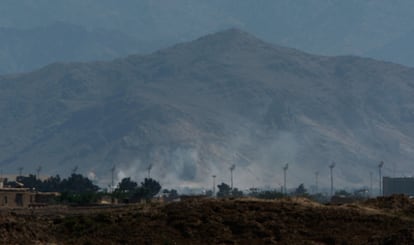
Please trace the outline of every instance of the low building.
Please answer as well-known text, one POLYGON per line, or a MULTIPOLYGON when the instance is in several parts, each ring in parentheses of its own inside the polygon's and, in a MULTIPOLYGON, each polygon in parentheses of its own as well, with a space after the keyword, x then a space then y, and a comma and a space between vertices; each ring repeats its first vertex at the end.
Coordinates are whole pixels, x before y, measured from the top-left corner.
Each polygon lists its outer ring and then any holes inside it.
POLYGON ((401 177, 395 178, 387 177, 383 177, 383 195, 385 196, 389 196, 395 194, 404 194, 410 196, 414 196, 414 178, 412 177, 401 177))
POLYGON ((21 207, 23 208, 28 207, 33 203, 35 202, 35 193, 31 192, 30 189, 26 188, 0 188, 0 207, 16 208, 21 207))
POLYGON ((29 206, 35 207, 39 207, 44 206, 55 203, 56 202, 56 198, 60 196, 60 193, 56 192, 38 192, 34 193, 34 202, 30 203, 29 206))
POLYGON ((98 204, 106 205, 111 204, 118 204, 118 199, 110 196, 111 195, 104 195, 103 197, 102 195, 98 201, 98 204))

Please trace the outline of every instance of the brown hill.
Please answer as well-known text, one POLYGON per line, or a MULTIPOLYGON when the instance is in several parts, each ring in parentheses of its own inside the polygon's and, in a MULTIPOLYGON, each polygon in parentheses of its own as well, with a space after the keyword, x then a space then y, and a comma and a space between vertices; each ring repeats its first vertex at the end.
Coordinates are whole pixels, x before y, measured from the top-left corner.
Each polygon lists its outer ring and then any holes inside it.
MULTIPOLYGON (((165 185, 191 184, 204 185, 210 182, 210 174, 218 174, 218 181, 227 181, 229 175, 223 170, 233 163, 237 165, 235 183, 240 188, 267 184, 273 186, 280 184, 280 170, 286 161, 290 163, 289 185, 297 185, 302 182, 313 183, 312 173, 317 170, 328 177, 328 163, 337 161, 335 185, 347 184, 366 185, 365 179, 381 159, 385 161, 385 175, 391 172, 390 163, 398 163, 397 171, 407 172, 413 159, 414 85, 414 69, 359 57, 321 57, 265 43, 250 35, 239 30, 231 29, 144 56, 133 56, 109 62, 54 64, 28 74, 5 76, 0 79, 0 164, 5 171, 15 172, 16 166, 24 166, 27 173, 41 164, 49 174, 67 173, 77 164, 82 172, 95 171, 103 185, 108 185, 109 168, 115 163, 121 174, 143 177, 148 164, 154 163, 153 175, 165 185)), ((322 186, 329 178, 321 178, 322 186)))
MULTIPOLYGON (((189 200, 167 204, 145 204, 133 206, 98 208, 50 208, 31 210, 1 211, 0 222, 0 241, 4 244, 166 244, 412 244, 414 240, 414 221, 412 215, 402 215, 401 209, 394 213, 389 209, 374 208, 363 205, 335 206, 326 206, 314 203, 306 199, 286 199, 271 201, 264 201, 252 199, 228 200, 202 199, 198 200, 189 200)), ((393 200, 380 199, 369 201, 381 206, 401 201, 400 196, 393 200)), ((409 209, 414 207, 411 200, 409 209)))

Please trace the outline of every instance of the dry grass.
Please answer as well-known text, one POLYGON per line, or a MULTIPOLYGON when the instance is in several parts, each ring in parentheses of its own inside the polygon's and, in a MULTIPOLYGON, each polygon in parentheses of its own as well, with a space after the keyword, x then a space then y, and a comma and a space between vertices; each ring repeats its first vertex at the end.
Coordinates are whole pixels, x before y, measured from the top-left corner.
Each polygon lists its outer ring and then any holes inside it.
POLYGON ((332 205, 328 206, 316 203, 305 198, 286 198, 275 200, 262 200, 253 198, 231 199, 189 199, 184 201, 165 204, 155 203, 109 207, 79 208, 40 209, 30 214, 26 210, 1 212, 0 219, 0 244, 45 244, 49 243, 64 244, 384 244, 413 244, 414 218, 402 215, 403 209, 397 209, 394 213, 382 207, 402 206, 410 210, 408 203, 397 196, 389 199, 377 199, 366 202, 336 206, 332 205))

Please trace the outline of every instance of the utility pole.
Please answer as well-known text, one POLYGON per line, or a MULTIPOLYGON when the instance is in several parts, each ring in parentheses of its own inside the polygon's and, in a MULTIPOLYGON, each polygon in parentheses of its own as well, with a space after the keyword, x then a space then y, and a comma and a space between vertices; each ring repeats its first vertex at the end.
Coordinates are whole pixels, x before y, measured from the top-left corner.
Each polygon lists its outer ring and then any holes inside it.
POLYGON ((315 194, 319 193, 318 192, 318 181, 319 173, 317 170, 315 173, 315 194))
POLYGON ((235 168, 235 164, 233 164, 233 166, 232 164, 230 168, 231 174, 231 190, 233 190, 233 172, 235 168))
POLYGON ((150 179, 150 173, 153 166, 154 165, 150 164, 147 169, 148 173, 148 179, 150 179))
POLYGON ((72 176, 74 173, 75 175, 78 170, 78 166, 76 165, 72 170, 72 176))
POLYGON ((288 163, 287 162, 283 168, 284 174, 284 192, 285 196, 287 194, 286 179, 288 167, 288 163))
POLYGON ((212 192, 213 190, 212 195, 214 198, 215 196, 215 181, 216 175, 212 175, 213 181, 213 185, 212 192))
POLYGON ((331 198, 333 195, 333 189, 334 191, 333 186, 333 169, 335 166, 335 162, 331 162, 333 163, 330 165, 329 164, 330 171, 331 187, 331 198))
POLYGON ((379 172, 379 196, 382 196, 383 195, 382 184, 382 175, 381 171, 384 164, 384 163, 385 162, 381 161, 378 166, 379 172))
POLYGON ((369 194, 370 192, 370 197, 372 197, 373 191, 372 193, 373 187, 373 173, 374 172, 370 171, 370 190, 369 194))
POLYGON ((36 179, 40 179, 40 171, 42 170, 42 166, 41 168, 40 164, 36 170, 37 174, 36 175, 36 179))
POLYGON ((114 188, 114 179, 115 165, 113 165, 113 167, 111 169, 111 175, 112 179, 111 184, 111 192, 113 192, 114 188))

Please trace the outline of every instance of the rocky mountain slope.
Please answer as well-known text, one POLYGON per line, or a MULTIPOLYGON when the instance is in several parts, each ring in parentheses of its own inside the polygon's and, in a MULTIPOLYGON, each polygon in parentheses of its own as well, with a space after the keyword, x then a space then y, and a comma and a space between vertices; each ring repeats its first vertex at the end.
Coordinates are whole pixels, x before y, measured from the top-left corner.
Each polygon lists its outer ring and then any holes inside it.
POLYGON ((229 182, 230 176, 229 165, 236 164, 235 185, 242 187, 261 186, 280 187, 282 180, 282 165, 289 162, 288 187, 295 187, 301 183, 308 186, 314 183, 314 172, 319 170, 321 186, 329 183, 329 164, 335 160, 335 187, 354 186, 360 187, 369 184, 369 171, 375 171, 380 160, 385 160, 384 174, 411 174, 410 164, 413 160, 414 84, 414 70, 403 66, 352 56, 329 57, 312 55, 296 50, 268 44, 249 34, 236 29, 231 29, 143 56, 133 56, 108 62, 76 63, 57 63, 27 74, 4 76, 0 79, 0 163, 5 172, 16 172, 17 166, 25 166, 24 172, 32 172, 40 164, 48 174, 67 173, 78 164, 80 171, 95 173, 101 185, 108 185, 111 166, 116 165, 119 178, 128 175, 139 179, 146 175, 147 165, 153 164, 152 177, 159 179, 164 186, 179 186, 209 187, 212 173, 217 175, 217 181, 229 182))

